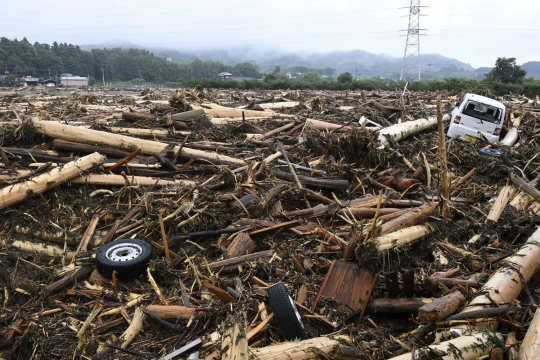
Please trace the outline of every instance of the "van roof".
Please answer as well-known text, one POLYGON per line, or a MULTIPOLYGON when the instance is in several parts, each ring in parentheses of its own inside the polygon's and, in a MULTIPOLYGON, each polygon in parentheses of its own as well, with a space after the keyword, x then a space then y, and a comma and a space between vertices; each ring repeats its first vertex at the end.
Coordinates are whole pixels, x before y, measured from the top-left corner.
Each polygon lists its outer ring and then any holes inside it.
POLYGON ((496 100, 483 96, 475 94, 469 93, 468 92, 465 96, 466 101, 467 100, 474 100, 488 105, 497 107, 505 109, 505 105, 500 102, 496 100))

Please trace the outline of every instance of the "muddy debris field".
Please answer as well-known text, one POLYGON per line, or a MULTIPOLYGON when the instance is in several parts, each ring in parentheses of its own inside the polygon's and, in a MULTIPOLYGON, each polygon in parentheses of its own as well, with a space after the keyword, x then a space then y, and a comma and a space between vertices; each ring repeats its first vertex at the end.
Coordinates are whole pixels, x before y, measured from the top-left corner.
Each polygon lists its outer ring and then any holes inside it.
POLYGON ((406 359, 533 359, 540 350, 540 274, 535 273, 540 265, 540 107, 537 99, 514 95, 495 98, 505 104, 507 112, 500 142, 491 144, 481 137, 473 143, 446 137, 451 111, 464 94, 361 91, 245 91, 195 88, 182 90, 160 89, 73 89, 68 96, 50 91, 29 95, 0 89, 0 359, 188 359, 406 359))

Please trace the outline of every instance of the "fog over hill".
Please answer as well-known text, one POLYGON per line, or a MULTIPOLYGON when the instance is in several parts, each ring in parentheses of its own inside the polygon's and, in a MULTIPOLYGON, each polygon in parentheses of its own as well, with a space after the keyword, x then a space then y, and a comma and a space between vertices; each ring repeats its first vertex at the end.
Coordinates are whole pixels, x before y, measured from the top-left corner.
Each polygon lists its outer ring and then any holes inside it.
MULTIPOLYGON (((94 45, 80 45, 84 49, 111 47, 129 47, 142 48, 152 51, 155 55, 164 57, 176 62, 188 62, 197 59, 219 61, 227 65, 232 65, 243 62, 250 62, 260 67, 262 73, 270 73, 278 66, 285 71, 292 68, 334 69, 337 74, 347 72, 360 77, 371 77, 394 78, 398 77, 401 70, 402 58, 385 54, 375 54, 362 50, 354 50, 323 52, 316 52, 300 51, 294 52, 275 49, 261 48, 254 46, 236 47, 229 49, 170 49, 158 47, 145 47, 127 42, 116 42, 112 41, 104 44, 94 45)), ((485 73, 491 71, 490 67, 475 68, 469 64, 440 54, 421 54, 420 58, 421 68, 421 75, 423 79, 442 79, 450 77, 458 77, 482 79, 485 73)), ((540 62, 533 61, 522 65, 524 69, 528 71, 528 77, 540 78, 540 62)))

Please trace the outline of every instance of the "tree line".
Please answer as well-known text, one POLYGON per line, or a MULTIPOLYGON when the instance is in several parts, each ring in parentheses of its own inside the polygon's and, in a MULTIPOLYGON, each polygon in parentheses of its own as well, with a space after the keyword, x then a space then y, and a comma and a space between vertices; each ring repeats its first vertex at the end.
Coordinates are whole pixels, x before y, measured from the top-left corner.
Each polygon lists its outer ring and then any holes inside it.
POLYGON ((106 48, 87 51, 82 49, 77 45, 55 42, 51 45, 37 43, 31 44, 25 37, 21 40, 12 40, 2 37, 0 41, 0 73, 20 77, 24 76, 47 77, 55 78, 64 72, 79 76, 90 76, 91 83, 126 81, 168 82, 183 81, 201 78, 216 78, 220 72, 229 72, 236 76, 257 78, 261 76, 259 69, 256 65, 249 63, 241 63, 234 65, 226 65, 217 61, 204 61, 197 59, 191 62, 177 63, 155 55, 147 50, 142 49, 106 48))

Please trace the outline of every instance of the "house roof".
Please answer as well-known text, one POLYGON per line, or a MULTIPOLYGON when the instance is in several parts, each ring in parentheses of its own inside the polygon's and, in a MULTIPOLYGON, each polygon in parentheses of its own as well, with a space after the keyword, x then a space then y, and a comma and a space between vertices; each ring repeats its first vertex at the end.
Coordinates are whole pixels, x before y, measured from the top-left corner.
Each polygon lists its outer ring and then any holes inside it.
POLYGON ((87 77, 73 76, 65 76, 61 77, 61 80, 88 80, 87 77))
POLYGON ((231 76, 234 75, 228 72, 223 72, 217 75, 220 76, 231 76))

